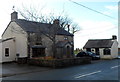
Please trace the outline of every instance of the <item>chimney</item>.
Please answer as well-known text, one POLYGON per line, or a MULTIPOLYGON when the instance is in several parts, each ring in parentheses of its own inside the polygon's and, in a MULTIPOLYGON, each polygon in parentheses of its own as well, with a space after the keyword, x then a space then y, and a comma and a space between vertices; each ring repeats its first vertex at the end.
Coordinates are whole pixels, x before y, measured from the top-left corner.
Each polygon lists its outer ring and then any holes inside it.
POLYGON ((117 38, 117 36, 116 35, 112 35, 112 40, 116 40, 117 38))
POLYGON ((59 25, 59 19, 55 19, 53 22, 53 24, 55 24, 59 25))
POLYGON ((11 21, 13 21, 17 19, 18 19, 18 14, 15 10, 12 14, 11 12, 11 21))

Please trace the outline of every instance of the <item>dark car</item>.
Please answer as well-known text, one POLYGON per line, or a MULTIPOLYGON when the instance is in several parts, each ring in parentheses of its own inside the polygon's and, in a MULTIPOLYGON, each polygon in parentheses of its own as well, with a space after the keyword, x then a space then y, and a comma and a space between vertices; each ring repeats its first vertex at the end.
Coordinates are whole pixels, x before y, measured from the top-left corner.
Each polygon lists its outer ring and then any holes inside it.
POLYGON ((83 51, 79 52, 76 56, 77 57, 83 57, 87 56, 87 53, 83 51))
POLYGON ((90 52, 86 52, 86 54, 94 60, 99 59, 100 59, 100 56, 95 54, 96 53, 90 52))

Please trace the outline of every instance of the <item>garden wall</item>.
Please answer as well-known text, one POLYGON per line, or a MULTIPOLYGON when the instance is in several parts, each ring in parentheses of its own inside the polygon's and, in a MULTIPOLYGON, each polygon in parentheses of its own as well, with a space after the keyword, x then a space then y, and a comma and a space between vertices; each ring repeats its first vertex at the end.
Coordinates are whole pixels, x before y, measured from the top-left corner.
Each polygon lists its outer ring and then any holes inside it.
POLYGON ((34 65, 46 67, 51 67, 56 68, 69 66, 78 65, 91 63, 91 58, 87 57, 84 57, 80 58, 73 58, 59 59, 53 59, 49 60, 45 59, 29 59, 28 62, 29 65, 34 65))

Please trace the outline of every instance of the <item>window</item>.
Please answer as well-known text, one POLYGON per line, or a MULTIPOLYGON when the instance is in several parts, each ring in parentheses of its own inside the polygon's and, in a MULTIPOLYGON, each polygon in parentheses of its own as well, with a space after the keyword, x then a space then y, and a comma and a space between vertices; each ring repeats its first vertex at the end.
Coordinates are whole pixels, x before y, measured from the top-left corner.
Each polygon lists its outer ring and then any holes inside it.
POLYGON ((5 48, 5 56, 8 57, 9 55, 9 48, 5 48))
POLYGON ((45 48, 32 48, 32 55, 33 53, 32 57, 44 57, 45 55, 45 48))
POLYGON ((42 43, 37 42, 36 45, 42 45, 42 43))
POLYGON ((91 52, 91 48, 86 48, 86 51, 91 52))
POLYGON ((68 40, 68 37, 66 36, 64 36, 64 40, 68 40))
POLYGON ((106 48, 103 50, 104 54, 105 55, 111 55, 111 50, 108 48, 106 48))

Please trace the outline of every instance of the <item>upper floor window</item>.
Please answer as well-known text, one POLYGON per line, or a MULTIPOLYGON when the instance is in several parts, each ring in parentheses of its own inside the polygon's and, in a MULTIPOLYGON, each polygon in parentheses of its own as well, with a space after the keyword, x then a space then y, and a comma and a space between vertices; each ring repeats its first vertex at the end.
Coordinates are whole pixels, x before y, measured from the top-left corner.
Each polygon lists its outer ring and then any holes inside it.
POLYGON ((64 40, 68 40, 68 37, 66 36, 65 35, 64 40))

